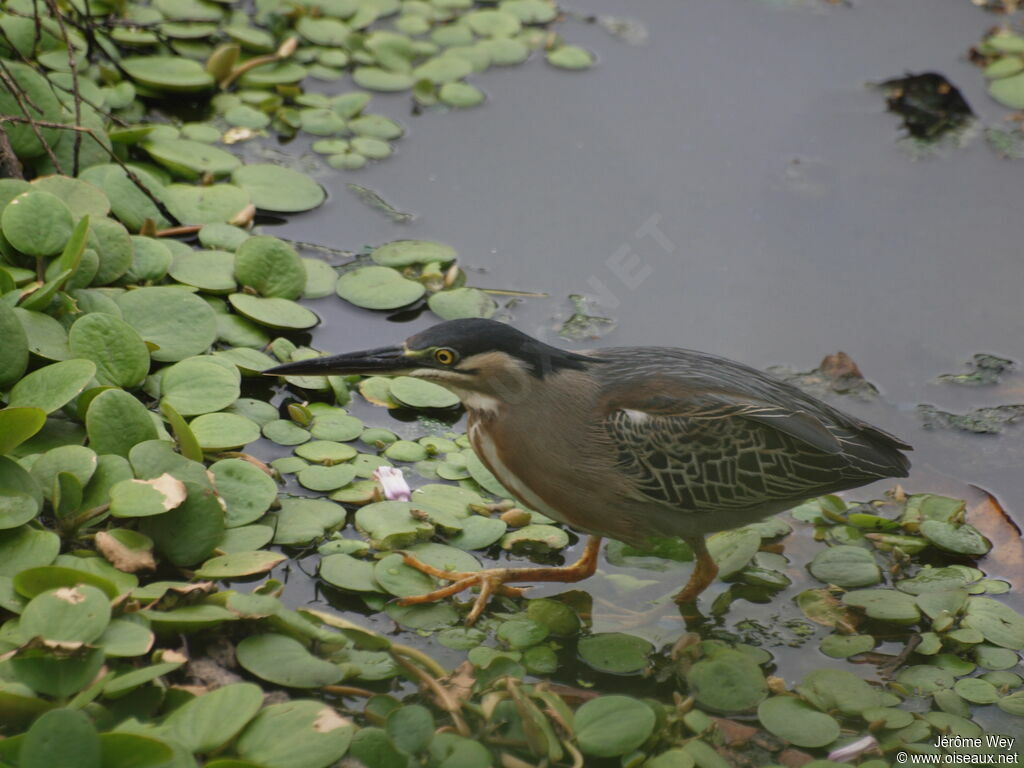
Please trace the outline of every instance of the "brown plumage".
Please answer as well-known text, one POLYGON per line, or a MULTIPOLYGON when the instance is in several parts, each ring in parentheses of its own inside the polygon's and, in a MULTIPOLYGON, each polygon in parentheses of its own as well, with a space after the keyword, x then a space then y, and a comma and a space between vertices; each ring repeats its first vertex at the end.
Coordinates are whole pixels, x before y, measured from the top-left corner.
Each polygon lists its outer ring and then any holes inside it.
MULTIPOLYGON (((266 373, 402 373, 434 381, 458 393, 469 414, 468 435, 478 456, 508 490, 527 505, 579 530, 642 546, 652 537, 683 536, 697 552, 698 566, 687 588, 676 599, 690 602, 713 577, 715 569, 704 545, 703 535, 753 522, 817 496, 908 473, 908 444, 789 385, 739 363, 695 351, 660 347, 611 348, 578 355, 549 346, 503 324, 486 320, 455 320, 432 327, 398 347, 287 364, 266 373)), ((524 573, 497 568, 490 589, 511 590, 503 582, 528 578, 524 573)), ((584 558, 568 576, 589 576, 596 564, 584 558)), ((531 580, 559 579, 547 569, 526 569, 531 580)), ((469 580, 469 574, 449 574, 423 569, 459 583, 469 580)), ((482 585, 490 576, 474 578, 482 585)), ((586 554, 596 556, 596 544, 586 554)))

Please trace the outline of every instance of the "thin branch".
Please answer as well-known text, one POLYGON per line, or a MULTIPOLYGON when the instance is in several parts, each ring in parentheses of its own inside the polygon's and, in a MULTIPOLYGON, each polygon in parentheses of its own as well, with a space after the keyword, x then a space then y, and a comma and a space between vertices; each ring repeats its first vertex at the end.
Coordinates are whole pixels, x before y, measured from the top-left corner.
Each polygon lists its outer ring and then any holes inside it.
POLYGON ((10 144, 9 139, 6 132, 0 131, 0 178, 9 178, 24 179, 24 170, 18 158, 10 144))
POLYGON ((31 123, 38 126, 87 133, 108 155, 114 163, 124 170, 129 179, 152 201, 162 215, 175 224, 180 226, 180 221, 166 208, 165 204, 150 191, 136 174, 109 148, 99 140, 93 130, 83 126, 55 123, 48 121, 34 121, 16 116, 0 115, 0 124, 5 122, 26 123, 31 123))
MULTIPOLYGON (((68 54, 68 61, 71 72, 72 84, 72 96, 74 104, 75 125, 82 125, 81 112, 82 99, 80 92, 76 51, 67 32, 64 22, 64 17, 54 0, 46 0, 48 6, 57 23, 66 46, 68 54)), ((78 177, 79 169, 82 135, 76 131, 73 156, 72 176, 78 177)))
POLYGON ((43 113, 42 109, 32 103, 28 96, 14 79, 5 63, 0 59, 0 79, 13 95, 25 117, 19 118, 12 116, 0 115, 0 119, 7 121, 16 121, 26 123, 30 126, 32 131, 52 161, 57 172, 63 174, 61 166, 49 143, 44 138, 39 128, 43 123, 32 118, 29 108, 29 104, 39 112, 43 113))

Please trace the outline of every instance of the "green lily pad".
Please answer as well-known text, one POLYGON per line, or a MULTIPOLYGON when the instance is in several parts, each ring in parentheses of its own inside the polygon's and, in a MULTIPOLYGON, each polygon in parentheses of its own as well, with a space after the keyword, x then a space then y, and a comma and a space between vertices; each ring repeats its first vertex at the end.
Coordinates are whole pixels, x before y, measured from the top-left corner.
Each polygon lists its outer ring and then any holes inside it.
POLYGON ((67 343, 67 333, 63 326, 54 318, 40 312, 27 310, 16 306, 13 311, 21 325, 26 337, 28 348, 31 353, 43 358, 53 360, 67 360, 70 356, 67 343))
POLYGON ((710 536, 707 541, 708 550, 718 566, 720 578, 729 578, 744 569, 760 548, 761 538, 759 534, 750 530, 738 529, 723 531, 710 536))
POLYGON ((157 431, 150 413, 140 401, 125 391, 117 389, 110 389, 102 392, 91 401, 86 412, 85 422, 91 448, 99 454, 113 453, 127 458, 132 447, 141 442, 158 438, 157 431))
POLYGON ((20 631, 28 638, 40 637, 50 642, 67 643, 90 643, 102 635, 110 620, 111 611, 109 598, 98 588, 87 585, 79 585, 74 587, 63 587, 43 592, 28 602, 20 618, 20 631))
POLYGON ((216 462, 210 466, 218 493, 225 503, 227 508, 225 524, 229 528, 246 525, 260 518, 269 508, 277 496, 277 487, 273 479, 255 465, 242 459, 230 458, 216 462))
POLYGON ((211 753, 216 751, 233 739, 259 711, 263 702, 263 691, 254 683, 231 683, 193 698, 174 710, 163 723, 163 727, 179 743, 184 745, 189 752, 211 753))
POLYGON ((70 208, 58 197, 48 192, 33 190, 17 196, 4 207, 0 221, 4 236, 16 249, 30 256, 41 257, 51 256, 60 253, 70 238, 74 225, 70 208))
POLYGON ((186 497, 186 489, 183 482, 166 473, 158 477, 148 480, 129 479, 117 483, 110 489, 110 514, 117 517, 144 517, 162 514, 171 510, 183 503, 186 497))
POLYGON ((338 714, 334 708, 320 701, 294 700, 265 707, 245 729, 236 743, 235 750, 242 758, 265 768, 322 768, 339 761, 348 749, 356 728, 350 720, 338 714))
POLYGON ((180 138, 178 139, 159 139, 143 142, 142 147, 155 161, 169 169, 174 173, 188 179, 197 179, 206 173, 216 177, 228 175, 242 166, 238 157, 229 152, 201 142, 180 138))
POLYGON ((306 278, 301 297, 309 299, 325 297, 334 294, 338 276, 334 268, 325 262, 318 259, 308 258, 301 258, 305 270, 306 278))
POLYGON ((123 319, 137 331, 144 341, 150 342, 159 347, 151 352, 152 359, 163 362, 174 362, 205 352, 215 341, 217 333, 216 319, 210 306, 200 298, 180 288, 156 286, 128 291, 116 297, 117 303, 123 314, 123 319))
POLYGON ((815 669, 807 675, 796 689, 804 698, 819 709, 826 711, 838 711, 850 715, 860 714, 864 710, 872 707, 883 706, 886 702, 882 694, 862 679, 845 669, 824 669, 815 669))
POLYGON ((585 754, 597 757, 615 757, 629 753, 644 743, 654 730, 656 722, 654 711, 645 703, 630 697, 618 695, 607 695, 587 701, 576 711, 573 722, 580 750, 585 754))
POLYGON ((246 190, 257 208, 268 211, 283 213, 290 213, 306 211, 317 207, 327 198, 323 188, 308 176, 292 169, 270 164, 257 164, 244 165, 236 169, 231 176, 234 183, 246 190))
POLYGON ((832 716, 819 711, 803 700, 793 696, 774 696, 762 702, 758 708, 758 716, 762 725, 773 734, 797 746, 812 748, 822 747, 833 742, 840 734, 839 724, 832 716))
POLYGON ((560 528, 551 525, 541 524, 531 524, 507 533, 501 538, 501 548, 515 552, 530 552, 543 553, 562 549, 569 544, 568 534, 560 528))
POLYGON ((367 136, 389 141, 399 138, 404 134, 404 129, 400 124, 382 115, 368 114, 349 120, 348 129, 357 135, 367 136))
POLYGON ((547 62, 558 68, 574 70, 586 69, 594 65, 594 58, 591 53, 580 47, 569 45, 563 45, 550 51, 546 55, 547 62))
MULTIPOLYGON (((19 445, 38 433, 46 423, 46 412, 38 408, 8 408, 0 410, 0 459, 19 445)), ((0 480, 3 477, 4 472, 0 469, 0 480)), ((5 465, 0 464, 1 468, 5 465)))
POLYGON ((29 352, 28 338, 25 331, 14 310, 5 303, 0 302, 0 388, 6 388, 16 382, 23 376, 28 364, 29 352))
POLYGON ((768 694, 768 687, 760 667, 742 652, 733 650, 722 650, 711 657, 697 662, 687 674, 687 682, 692 693, 703 707, 720 712, 739 712, 754 709, 768 694))
POLYGON ((164 369, 161 379, 161 395, 182 416, 191 416, 219 411, 231 405, 240 395, 240 374, 235 367, 228 368, 218 362, 216 358, 200 356, 186 359, 164 369))
POLYGON ((382 592, 383 590, 374 577, 374 563, 348 554, 339 553, 328 555, 320 561, 319 572, 320 577, 330 584, 345 590, 360 592, 382 592))
POLYGON ((462 82, 450 82, 442 85, 439 91, 438 96, 441 102, 450 106, 458 108, 468 108, 478 106, 484 102, 486 98, 484 92, 475 86, 462 82))
POLYGON ((191 421, 189 426, 200 446, 206 451, 225 450, 239 448, 257 440, 260 435, 260 426, 247 417, 233 413, 218 412, 200 415, 191 421))
POLYGON ((312 465, 299 470, 296 476, 300 484, 310 490, 322 492, 334 491, 347 485, 356 477, 356 468, 351 465, 338 465, 332 466, 312 465))
POLYGON ((90 313, 77 319, 69 331, 69 348, 76 357, 92 360, 96 367, 96 378, 101 384, 133 389, 141 384, 149 370, 150 358, 148 349, 137 331, 118 317, 104 313, 90 313))
POLYGON ((457 534, 448 539, 451 545, 465 550, 478 549, 483 549, 492 545, 500 540, 507 531, 507 524, 500 519, 483 517, 478 515, 474 515, 465 519, 461 522, 462 528, 457 534))
POLYGON ((952 523, 934 520, 924 520, 921 524, 920 530, 923 536, 936 546, 945 551, 961 554, 978 556, 986 554, 991 548, 991 543, 972 526, 965 524, 956 525, 952 523))
POLYGON ((26 525, 16 528, 0 531, 0 576, 14 577, 23 570, 34 567, 48 565, 54 561, 60 551, 60 538, 53 532, 39 530, 26 525))
POLYGON ((212 558, 195 571, 195 575, 200 578, 218 580, 247 577, 267 572, 287 558, 284 554, 262 550, 237 552, 212 558))
POLYGON ((988 642, 1001 647, 1016 650, 1024 650, 1024 617, 1009 606, 990 598, 978 597, 971 597, 968 602, 963 624, 980 632, 988 642))
POLYGON ((821 650, 824 654, 833 658, 844 658, 873 650, 875 646, 875 638, 870 635, 843 635, 833 634, 825 637, 821 643, 821 650))
POLYGON ((490 318, 496 311, 497 305, 488 294, 478 289, 462 287, 438 292, 431 295, 428 300, 428 306, 436 314, 444 320, 479 317, 480 318, 490 318))
POLYGON ((224 511, 219 499, 211 488, 186 480, 187 497, 184 502, 164 514, 141 518, 140 531, 153 539, 157 551, 173 564, 182 567, 192 566, 208 558, 224 534, 224 511))
POLYGON ((234 278, 235 254, 226 251, 214 250, 192 251, 175 256, 169 270, 169 275, 179 282, 193 286, 209 293, 225 294, 237 291, 237 285, 234 278))
POLYGON ((40 368, 23 378, 11 390, 9 401, 10 407, 38 408, 48 413, 55 411, 65 405, 82 391, 96 374, 96 365, 88 359, 74 359, 55 363, 40 368))
POLYGON ((1012 109, 1024 109, 1024 72, 992 80, 988 86, 989 94, 998 102, 1012 109))
POLYGON ((395 72, 375 67, 363 66, 355 69, 352 75, 353 82, 359 87, 374 91, 389 92, 408 90, 414 85, 415 80, 412 75, 400 72, 395 72))
POLYGON ((637 674, 648 667, 650 654, 654 651, 653 645, 645 639, 624 633, 611 632, 597 634, 582 638, 578 642, 577 649, 580 656, 586 664, 597 671, 622 675, 637 674))
POLYGON ((200 186, 184 184, 172 184, 165 187, 164 195, 168 209, 183 225, 200 225, 230 222, 244 212, 251 202, 249 193, 238 186, 230 183, 219 183, 206 186, 200 186))
POLYGON ((921 694, 933 694, 939 691, 950 689, 955 685, 955 676, 950 672, 937 666, 924 664, 905 667, 897 676, 897 682, 913 692, 921 694))
POLYGON ((233 293, 227 299, 240 314, 257 323, 273 328, 284 330, 304 330, 319 324, 319 318, 316 314, 295 302, 284 298, 264 298, 241 293, 233 293))
POLYGON ((432 382, 422 380, 407 376, 400 376, 392 380, 390 390, 391 396, 400 403, 407 406, 417 408, 450 408, 459 405, 460 401, 457 395, 445 388, 432 382))
POLYGON ((31 494, 6 488, 0 488, 0 529, 9 529, 16 528, 35 518, 39 511, 40 505, 31 494))
POLYGON ((301 259, 292 247, 278 238, 269 236, 249 237, 236 251, 234 272, 235 277, 240 284, 254 289, 263 296, 296 299, 301 296, 306 285, 307 273, 301 259))
POLYGON ((184 58, 172 56, 141 56, 123 59, 120 64, 127 74, 135 81, 150 88, 173 92, 192 92, 208 90, 214 86, 214 79, 199 62, 184 58))
POLYGON ((846 588, 869 586, 881 582, 881 571, 870 551, 856 546, 842 545, 829 548, 818 553, 809 566, 810 573, 820 581, 846 588))
POLYGON ((361 507, 356 513, 355 522, 357 528, 371 538, 381 549, 395 549, 407 547, 416 542, 429 538, 433 532, 433 527, 430 523, 414 518, 411 513, 413 505, 407 502, 382 501, 361 507))
POLYGON ((262 679, 275 684, 293 688, 317 688, 335 683, 342 679, 344 672, 340 666, 314 656, 298 641, 286 635, 269 633, 248 636, 238 643, 236 652, 239 664, 246 670, 262 679))
POLYGON ((913 624, 920 620, 920 613, 913 597, 891 589, 864 589, 846 593, 842 599, 845 604, 863 609, 866 614, 871 618, 899 624, 913 624))
POLYGON ((467 59, 452 53, 446 53, 429 60, 415 69, 412 74, 417 81, 427 80, 436 84, 450 83, 462 79, 473 72, 473 66, 467 59))
POLYGON ((406 306, 420 299, 425 294, 425 287, 420 283, 407 279, 394 269, 380 266, 369 266, 355 269, 341 275, 337 284, 337 294, 343 299, 357 306, 369 309, 384 310, 395 309, 406 306))
MULTIPOLYGON (((29 100, 33 117, 44 122, 62 123, 66 121, 66 114, 55 94, 55 90, 50 82, 28 65, 17 61, 7 61, 5 70, 22 91, 22 102, 29 100)), ((46 153, 45 146, 56 147, 64 136, 64 131, 54 127, 23 124, 5 124, 4 130, 16 155, 22 158, 36 158, 46 153)), ((23 115, 23 107, 6 86, 0 93, 0 115, 23 115)), ((35 30, 35 25, 29 20, 30 26, 35 30)))

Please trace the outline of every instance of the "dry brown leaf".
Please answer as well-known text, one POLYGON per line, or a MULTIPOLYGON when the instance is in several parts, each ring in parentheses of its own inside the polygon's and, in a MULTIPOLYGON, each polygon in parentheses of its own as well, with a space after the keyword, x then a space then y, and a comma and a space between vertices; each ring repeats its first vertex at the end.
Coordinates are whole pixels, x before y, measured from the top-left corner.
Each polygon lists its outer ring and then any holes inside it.
POLYGON ((969 509, 967 521, 993 543, 993 547, 985 558, 985 565, 994 565, 998 573, 993 574, 1017 587, 1021 586, 1021 575, 1024 571, 1024 542, 1021 530, 993 494, 979 488, 984 493, 986 498, 969 509))
POLYGON ((151 552, 147 550, 135 550, 127 547, 110 534, 104 531, 99 531, 95 537, 96 548, 110 564, 120 571, 128 573, 155 570, 156 566, 155 560, 151 552))

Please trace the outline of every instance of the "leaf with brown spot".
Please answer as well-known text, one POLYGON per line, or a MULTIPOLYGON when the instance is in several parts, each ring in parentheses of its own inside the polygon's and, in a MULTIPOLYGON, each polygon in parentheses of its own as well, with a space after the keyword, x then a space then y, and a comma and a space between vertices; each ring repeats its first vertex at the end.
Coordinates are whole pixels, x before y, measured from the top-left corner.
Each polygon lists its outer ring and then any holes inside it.
POLYGON ((340 715, 332 708, 325 706, 319 713, 312 726, 317 733, 327 733, 339 728, 351 725, 351 720, 340 715))
POLYGON ((80 604, 86 599, 85 595, 76 587, 63 587, 57 589, 54 593, 55 597, 70 604, 80 604))
POLYGON ((795 600, 807 618, 816 623, 829 627, 835 628, 845 633, 854 633, 862 618, 839 601, 825 589, 811 589, 803 592, 796 596, 795 600))
POLYGON ((156 566, 155 559, 149 550, 131 548, 114 536, 105 531, 101 531, 96 534, 95 541, 96 548, 104 558, 119 570, 128 573, 133 573, 155 570, 156 566))

